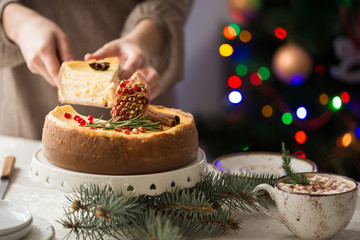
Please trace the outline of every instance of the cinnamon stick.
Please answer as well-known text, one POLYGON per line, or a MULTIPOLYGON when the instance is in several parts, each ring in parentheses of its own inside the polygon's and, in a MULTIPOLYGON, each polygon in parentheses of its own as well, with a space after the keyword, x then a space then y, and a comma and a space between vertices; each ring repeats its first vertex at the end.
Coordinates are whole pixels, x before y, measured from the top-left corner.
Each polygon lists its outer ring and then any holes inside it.
POLYGON ((150 119, 155 122, 159 122, 163 125, 171 127, 173 127, 180 123, 180 117, 177 115, 170 114, 157 111, 153 109, 148 108, 146 114, 149 115, 150 119))

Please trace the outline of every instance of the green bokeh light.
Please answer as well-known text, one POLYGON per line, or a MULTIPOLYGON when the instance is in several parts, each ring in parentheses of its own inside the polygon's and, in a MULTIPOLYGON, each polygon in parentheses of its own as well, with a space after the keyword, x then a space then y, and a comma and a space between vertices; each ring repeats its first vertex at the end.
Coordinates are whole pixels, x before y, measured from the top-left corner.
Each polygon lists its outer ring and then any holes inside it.
POLYGON ((250 146, 249 145, 245 145, 240 148, 244 151, 248 150, 250 146))
POLYGON ((270 72, 268 68, 264 66, 263 66, 259 68, 258 71, 258 72, 261 76, 262 80, 266 80, 269 79, 270 75, 270 72))
POLYGON ((287 112, 283 114, 282 117, 282 122, 287 125, 291 124, 293 119, 292 114, 288 112, 287 112))
POLYGON ((231 27, 235 30, 236 34, 236 36, 238 36, 241 30, 239 26, 237 24, 233 23, 229 25, 231 27))
POLYGON ((245 76, 247 74, 248 70, 246 66, 247 65, 242 64, 238 64, 236 67, 236 73, 240 76, 245 76))

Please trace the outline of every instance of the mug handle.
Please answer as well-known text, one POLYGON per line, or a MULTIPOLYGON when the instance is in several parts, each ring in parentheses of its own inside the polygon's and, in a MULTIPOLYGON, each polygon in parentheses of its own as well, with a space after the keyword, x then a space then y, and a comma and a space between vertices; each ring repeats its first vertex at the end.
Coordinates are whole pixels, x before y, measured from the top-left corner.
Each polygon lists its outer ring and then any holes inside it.
MULTIPOLYGON (((271 185, 263 183, 258 185, 254 188, 254 192, 261 191, 259 190, 264 190, 269 193, 270 197, 275 201, 275 189, 271 185)), ((277 212, 273 212, 257 203, 256 204, 260 211, 261 212, 266 215, 273 218, 278 221, 278 222, 283 223, 281 218, 279 214, 277 212)))

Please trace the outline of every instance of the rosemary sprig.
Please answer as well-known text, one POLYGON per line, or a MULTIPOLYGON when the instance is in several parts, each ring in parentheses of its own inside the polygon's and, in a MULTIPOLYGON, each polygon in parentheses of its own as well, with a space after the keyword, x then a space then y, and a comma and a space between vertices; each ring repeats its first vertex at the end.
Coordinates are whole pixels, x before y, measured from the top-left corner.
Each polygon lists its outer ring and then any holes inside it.
POLYGON ((91 124, 84 125, 81 127, 95 127, 101 129, 114 130, 112 129, 118 128, 129 127, 132 129, 136 128, 143 127, 148 131, 160 131, 159 126, 160 126, 160 122, 152 122, 149 117, 149 115, 148 115, 141 117, 140 116, 140 115, 136 117, 131 119, 121 121, 117 121, 120 119, 117 119, 103 120, 102 117, 98 119, 91 124))
POLYGON ((300 174, 294 173, 294 172, 290 165, 291 161, 291 157, 289 155, 289 150, 286 149, 285 144, 286 143, 282 142, 282 158, 283 162, 282 163, 282 167, 284 170, 286 174, 290 179, 290 183, 305 185, 309 185, 310 184, 309 181, 304 174, 300 174))

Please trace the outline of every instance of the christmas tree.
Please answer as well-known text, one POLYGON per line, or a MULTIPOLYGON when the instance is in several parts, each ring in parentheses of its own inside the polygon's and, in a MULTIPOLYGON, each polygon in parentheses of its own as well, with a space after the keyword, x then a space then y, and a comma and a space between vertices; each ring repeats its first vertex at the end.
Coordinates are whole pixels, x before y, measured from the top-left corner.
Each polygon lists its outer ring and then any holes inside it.
POLYGON ((312 160, 317 164, 320 171, 334 172, 360 180, 360 105, 359 101, 360 91, 360 2, 351 0, 335 1, 321 0, 317 1, 303 0, 284 1, 230 0, 228 4, 232 22, 226 23, 219 31, 223 40, 218 49, 220 55, 223 56, 227 74, 224 78, 224 92, 228 97, 228 101, 224 104, 226 115, 210 120, 199 117, 197 122, 201 145, 202 143, 210 160, 225 154, 243 151, 265 151, 280 152, 281 142, 286 142, 292 154, 312 160))

